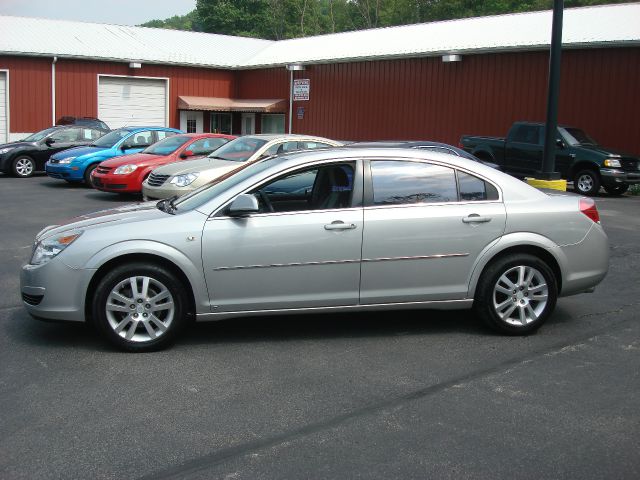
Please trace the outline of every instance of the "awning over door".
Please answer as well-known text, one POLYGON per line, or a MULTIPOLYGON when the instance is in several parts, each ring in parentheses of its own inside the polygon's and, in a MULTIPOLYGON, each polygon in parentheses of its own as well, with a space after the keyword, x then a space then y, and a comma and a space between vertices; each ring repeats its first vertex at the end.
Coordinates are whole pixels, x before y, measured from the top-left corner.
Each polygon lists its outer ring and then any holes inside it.
POLYGON ((183 110, 188 110, 232 112, 280 113, 285 113, 287 110, 287 101, 282 99, 234 99, 213 97, 178 96, 178 109, 183 110))

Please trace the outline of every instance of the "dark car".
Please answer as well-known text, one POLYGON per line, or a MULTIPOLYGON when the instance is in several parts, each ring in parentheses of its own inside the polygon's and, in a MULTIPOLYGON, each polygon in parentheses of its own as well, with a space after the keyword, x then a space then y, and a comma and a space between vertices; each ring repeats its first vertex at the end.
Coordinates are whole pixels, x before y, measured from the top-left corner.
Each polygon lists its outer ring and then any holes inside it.
POLYGON ((346 145, 347 147, 370 148, 386 147, 387 148, 408 148, 435 151, 450 154, 461 157, 484 164, 495 169, 500 170, 500 166, 494 163, 478 158, 462 149, 445 143, 430 141, 373 141, 369 142, 356 142, 346 145))
POLYGON ((106 133, 104 130, 78 126, 54 126, 33 134, 23 140, 0 145, 0 170, 8 174, 24 178, 31 176, 36 171, 42 171, 46 162, 52 154, 74 147, 91 144, 106 133))
POLYGON ((90 117, 85 117, 63 116, 57 120, 56 125, 75 125, 87 127, 105 131, 106 132, 111 131, 107 124, 100 120, 96 118, 90 117))

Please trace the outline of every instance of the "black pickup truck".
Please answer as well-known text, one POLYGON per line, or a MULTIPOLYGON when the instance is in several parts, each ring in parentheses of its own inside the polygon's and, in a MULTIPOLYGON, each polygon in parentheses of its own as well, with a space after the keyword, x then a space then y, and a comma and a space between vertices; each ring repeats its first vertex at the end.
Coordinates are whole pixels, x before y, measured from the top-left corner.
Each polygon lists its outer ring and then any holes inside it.
MULTIPOLYGON (((627 191, 629 185, 640 183, 640 158, 600 146, 581 129, 567 126, 559 126, 557 134, 556 159, 556 171, 560 172, 563 178, 574 182, 574 189, 581 194, 594 195, 598 192, 601 186, 611 195, 620 195, 627 191)), ((506 138, 471 136, 462 136, 460 141, 462 148, 480 159, 498 164, 505 171, 519 177, 533 176, 542 169, 542 163, 544 139, 544 123, 517 122, 512 125, 506 138)))

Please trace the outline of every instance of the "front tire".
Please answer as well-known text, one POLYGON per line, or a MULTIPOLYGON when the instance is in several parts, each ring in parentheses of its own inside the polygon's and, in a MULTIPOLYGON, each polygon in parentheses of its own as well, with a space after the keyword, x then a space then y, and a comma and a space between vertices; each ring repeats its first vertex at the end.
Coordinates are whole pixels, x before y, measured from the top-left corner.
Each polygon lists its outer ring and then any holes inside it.
POLYGON ((629 185, 627 184, 617 184, 615 185, 605 185, 604 188, 606 192, 610 195, 614 196, 618 196, 622 195, 629 189, 629 185))
POLYGON ((32 176, 36 168, 35 162, 31 157, 27 156, 19 156, 13 161, 12 168, 12 173, 15 177, 22 178, 27 178, 32 176))
POLYGON ((474 308, 486 325, 499 332, 510 335, 524 335, 534 332, 544 323, 555 307, 557 299, 557 283, 554 273, 546 263, 536 256, 525 254, 513 254, 495 260, 485 270, 480 278, 476 293, 474 308))
POLYGON ((186 319, 188 300, 183 286, 178 278, 170 271, 160 266, 141 263, 133 263, 119 266, 110 271, 99 282, 93 299, 92 314, 93 321, 107 340, 120 349, 131 352, 143 352, 160 350, 173 343, 186 324, 186 319))
POLYGON ((597 194, 600 188, 601 183, 599 175, 596 171, 588 169, 582 170, 577 173, 574 178, 574 190, 582 195, 593 196, 597 194))
POLYGON ((96 169, 98 165, 99 164, 96 163, 89 165, 85 170, 83 177, 84 177, 84 182, 86 186, 93 188, 93 184, 91 180, 91 173, 96 169))

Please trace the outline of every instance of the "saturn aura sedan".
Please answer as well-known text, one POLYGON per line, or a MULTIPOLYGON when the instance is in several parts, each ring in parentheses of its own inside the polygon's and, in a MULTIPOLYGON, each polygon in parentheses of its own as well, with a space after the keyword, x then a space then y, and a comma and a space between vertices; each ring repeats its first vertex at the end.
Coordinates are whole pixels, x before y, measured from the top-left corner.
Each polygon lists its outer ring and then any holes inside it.
POLYGON ((608 243, 593 199, 570 195, 548 195, 488 166, 452 155, 412 149, 353 148, 297 152, 253 163, 176 200, 143 203, 85 215, 64 224, 47 227, 38 234, 30 262, 22 268, 21 291, 25 307, 33 316, 46 319, 93 322, 106 338, 122 350, 139 351, 158 349, 170 344, 193 318, 199 321, 270 314, 428 308, 433 309, 471 309, 492 328, 509 335, 528 334, 539 328, 552 313, 558 297, 592 291, 608 270, 608 243))

